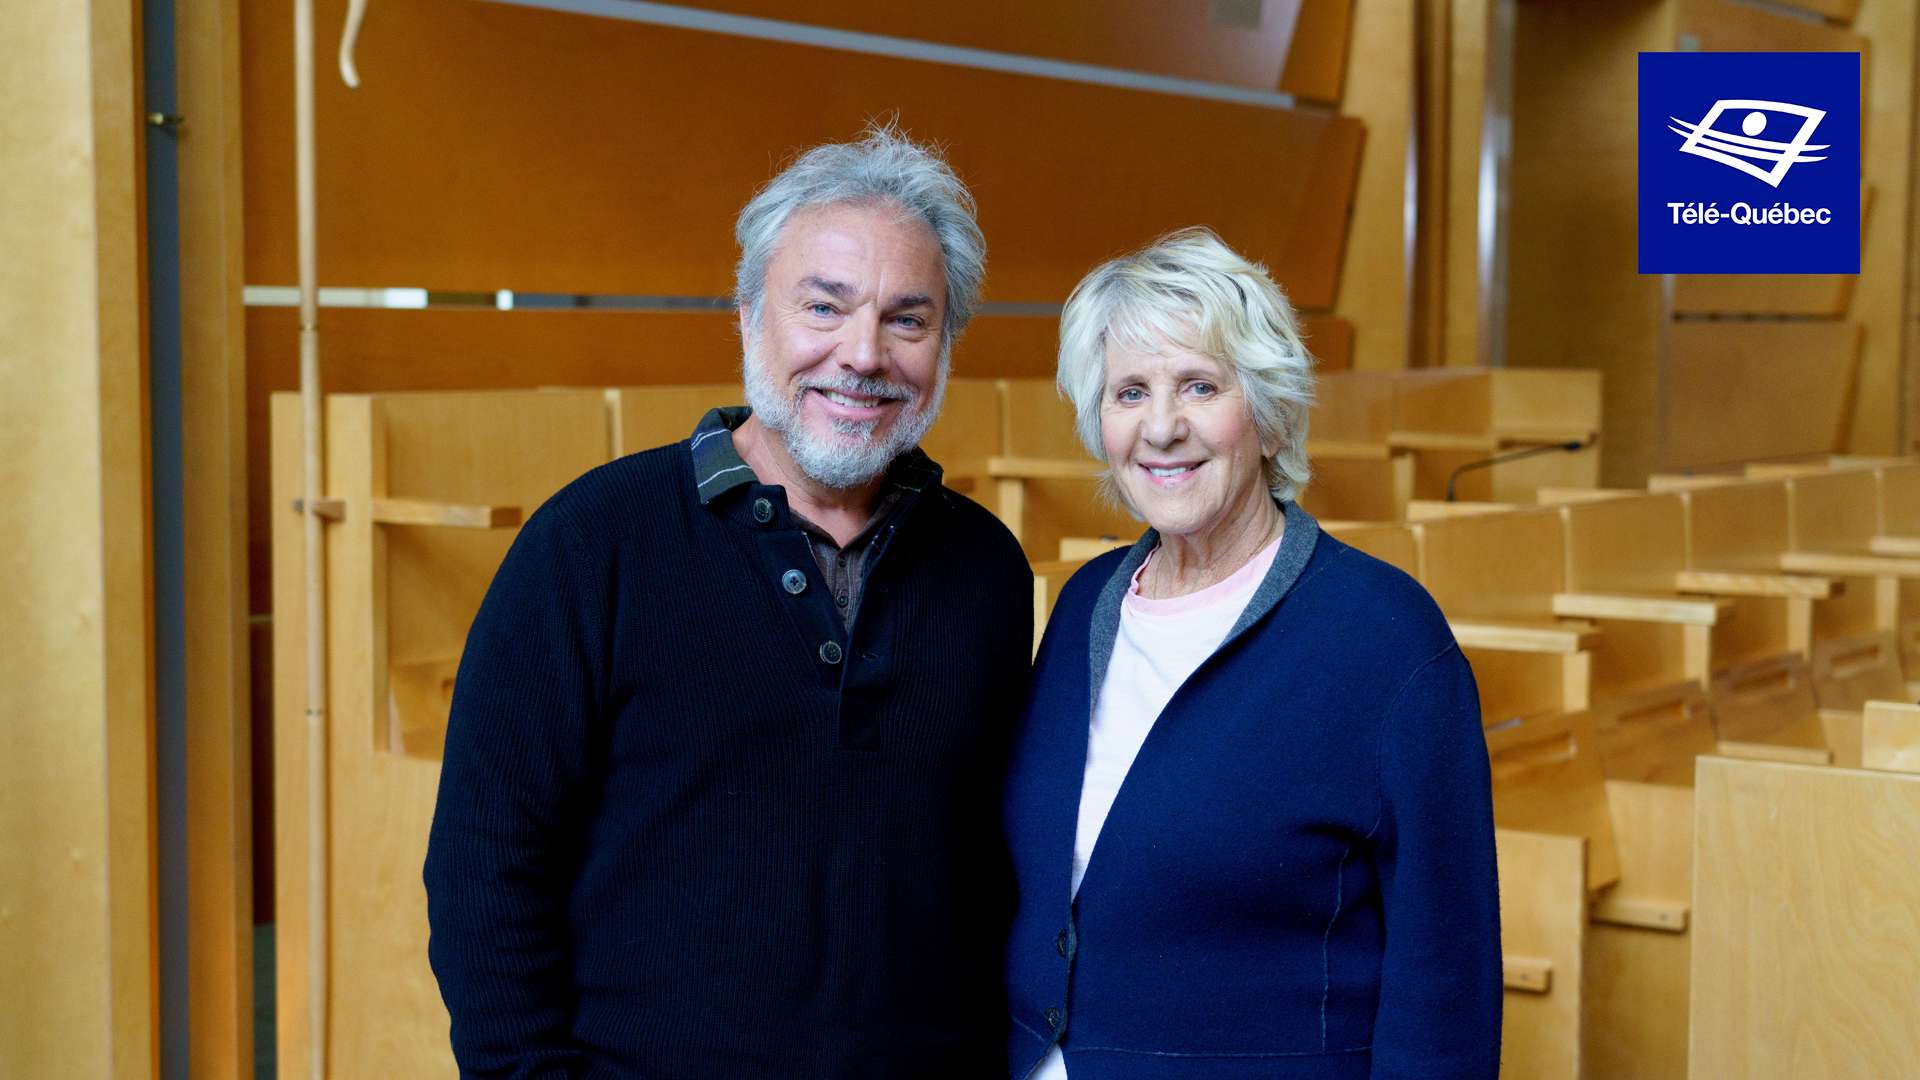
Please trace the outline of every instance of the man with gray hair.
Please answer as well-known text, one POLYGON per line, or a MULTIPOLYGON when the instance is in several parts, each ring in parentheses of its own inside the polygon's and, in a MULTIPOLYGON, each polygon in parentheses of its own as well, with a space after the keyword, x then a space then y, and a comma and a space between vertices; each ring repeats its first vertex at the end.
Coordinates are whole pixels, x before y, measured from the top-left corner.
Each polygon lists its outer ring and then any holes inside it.
POLYGON ((709 412, 688 440, 611 462, 567 486, 526 523, 490 588, 461 657, 425 874, 432 928, 431 950, 463 1076, 514 1078, 958 1078, 1004 1074, 1007 1020, 1000 960, 1013 904, 997 805, 1006 739, 1025 692, 1032 635, 1031 576, 1015 539, 982 508, 942 486, 940 468, 916 448, 939 411, 952 346, 977 304, 985 251, 966 189, 938 156, 885 127, 852 144, 815 147, 762 189, 739 215, 738 292, 747 406, 709 412))

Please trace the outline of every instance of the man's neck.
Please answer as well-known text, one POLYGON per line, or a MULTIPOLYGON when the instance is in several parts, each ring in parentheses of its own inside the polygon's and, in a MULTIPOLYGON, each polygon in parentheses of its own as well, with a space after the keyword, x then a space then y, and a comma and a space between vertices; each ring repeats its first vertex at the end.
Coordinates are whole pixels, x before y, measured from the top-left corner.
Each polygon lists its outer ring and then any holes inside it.
POLYGON ((844 546, 858 536, 870 519, 883 478, 877 478, 864 486, 848 489, 833 488, 820 483, 805 473, 794 460, 783 438, 759 422, 758 416, 750 416, 733 434, 735 450, 752 469, 761 483, 785 488, 790 507, 824 530, 840 545, 844 546))

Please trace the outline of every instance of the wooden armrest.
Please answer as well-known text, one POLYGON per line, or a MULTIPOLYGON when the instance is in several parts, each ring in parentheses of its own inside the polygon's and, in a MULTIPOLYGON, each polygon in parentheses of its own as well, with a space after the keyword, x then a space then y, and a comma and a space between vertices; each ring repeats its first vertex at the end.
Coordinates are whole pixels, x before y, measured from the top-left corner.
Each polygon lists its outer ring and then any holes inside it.
POLYGON ((1870 549, 1875 555, 1912 558, 1920 557, 1920 537, 1908 536, 1874 536, 1870 542, 1870 549))
POLYGON ((1103 464, 1089 459, 1058 459, 1003 457, 992 457, 987 460, 987 474, 997 479, 1091 479, 1099 477, 1107 469, 1103 464))
POLYGON ((1477 451, 1491 453, 1499 449, 1501 443, 1498 437, 1486 434, 1412 431, 1394 431, 1387 434, 1388 445, 1401 449, 1433 451, 1477 451))
POLYGON ((1552 963, 1549 959, 1532 957, 1503 955, 1503 980, 1505 988, 1543 994, 1551 990, 1552 963))
POLYGON ((1735 573, 1691 570, 1678 572, 1675 577, 1675 589, 1680 592, 1734 596, 1793 597, 1825 599, 1844 593, 1844 581, 1814 576, 1735 573))
POLYGON ((1717 756, 1747 760, 1823 766, 1833 764, 1833 755, 1830 749, 1725 740, 1718 740, 1716 746, 1717 756))
POLYGON ((1435 451, 1480 451, 1490 453, 1507 447, 1590 441, 1595 433, 1588 429, 1542 428, 1523 428, 1515 427, 1488 433, 1470 433, 1415 431, 1392 431, 1387 436, 1388 445, 1405 449, 1435 451))
POLYGON ((1920 578, 1920 558, 1898 558, 1873 555, 1850 555, 1810 552, 1786 552, 1779 557, 1782 569, 1795 572, 1844 576, 1886 576, 1920 578))
POLYGON ((1464 622, 1449 620, 1449 625, 1460 647, 1504 651, 1561 654, 1578 653, 1599 636, 1597 628, 1588 623, 1544 623, 1464 622))
POLYGON ((371 504, 373 522, 380 523, 484 529, 508 528, 521 525, 523 511, 517 506, 465 505, 406 499, 374 499, 371 504))
POLYGON ((1711 625, 1717 622, 1720 611, 1733 605, 1729 599, 1691 599, 1678 597, 1561 593, 1552 597, 1552 610, 1555 615, 1594 619, 1599 618, 1680 624, 1711 625))
POLYGON ((1591 918, 1595 921, 1644 928, 1663 930, 1678 933, 1686 930, 1691 906, 1683 902, 1648 898, 1607 896, 1597 901, 1590 910, 1591 918))
MULTIPOLYGON (((322 497, 314 500, 315 514, 324 520, 337 522, 346 519, 346 507, 344 499, 322 497)), ((304 515, 306 511, 304 498, 296 498, 291 502, 294 513, 304 515)))
POLYGON ((1386 460, 1404 451, 1404 448, 1383 443, 1337 440, 1311 440, 1306 445, 1306 450, 1310 458, 1373 460, 1386 460))

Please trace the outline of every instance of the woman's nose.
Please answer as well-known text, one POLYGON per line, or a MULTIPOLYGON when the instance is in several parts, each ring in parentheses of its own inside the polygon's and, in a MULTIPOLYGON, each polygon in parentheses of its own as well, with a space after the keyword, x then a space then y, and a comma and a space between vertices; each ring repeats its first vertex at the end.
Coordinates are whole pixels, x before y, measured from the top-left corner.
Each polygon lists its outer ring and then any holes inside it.
POLYGON ((1155 395, 1150 404, 1142 426, 1142 434, 1151 445, 1162 448, 1172 445, 1184 438, 1186 427, 1184 412, 1177 398, 1170 400, 1166 395, 1155 395))

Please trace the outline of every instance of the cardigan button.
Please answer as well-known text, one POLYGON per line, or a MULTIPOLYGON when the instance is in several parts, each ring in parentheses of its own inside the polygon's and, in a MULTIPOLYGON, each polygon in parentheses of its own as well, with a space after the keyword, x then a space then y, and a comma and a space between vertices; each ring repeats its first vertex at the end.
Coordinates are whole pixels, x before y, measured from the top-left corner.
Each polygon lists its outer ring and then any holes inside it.
POLYGON ((774 510, 770 501, 764 498, 754 500, 752 511, 755 520, 762 524, 768 524, 774 517, 774 510))
POLYGON ((1061 957, 1066 958, 1069 954, 1069 936, 1068 931, 1062 930, 1057 936, 1054 942, 1056 949, 1061 957))
POLYGON ((799 595, 807 589, 807 580, 804 574, 798 569, 789 569, 782 577, 781 581, 784 588, 791 595, 799 595))
POLYGON ((822 661, 830 665, 837 665, 842 659, 842 649, 835 641, 828 641, 819 647, 819 656, 822 661))
POLYGON ((1061 1010, 1056 1007, 1049 1007, 1045 1013, 1045 1017, 1051 1029, 1056 1031, 1060 1028, 1063 1017, 1061 1010))

